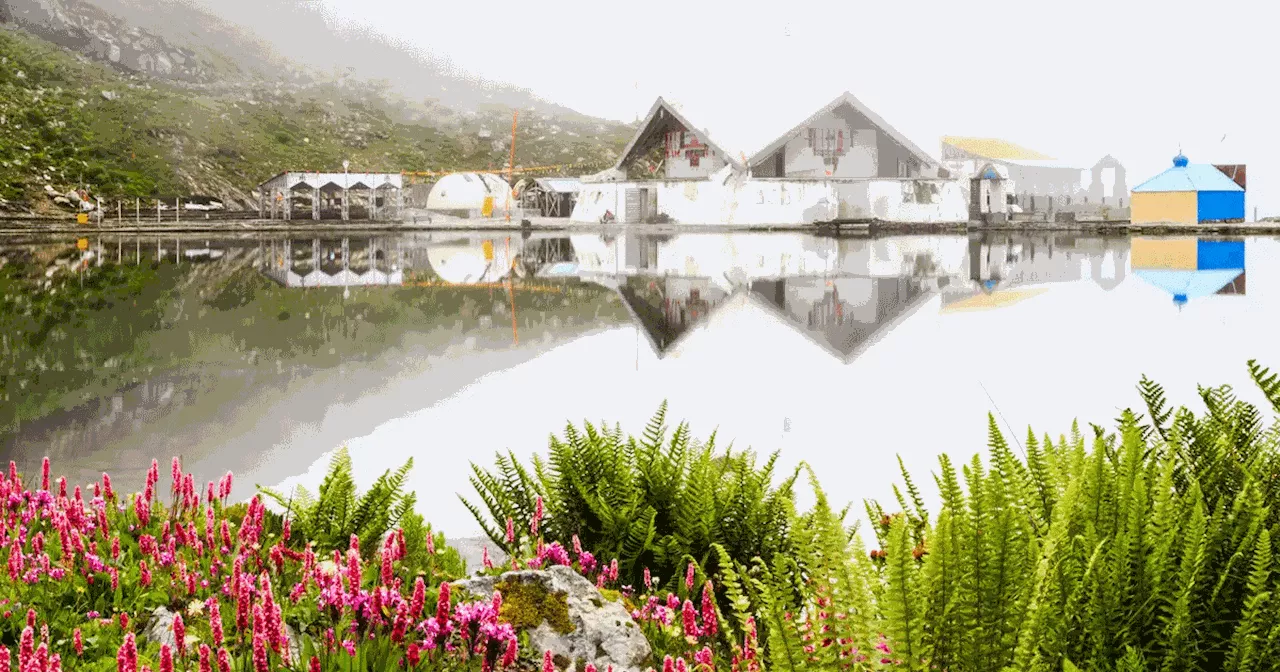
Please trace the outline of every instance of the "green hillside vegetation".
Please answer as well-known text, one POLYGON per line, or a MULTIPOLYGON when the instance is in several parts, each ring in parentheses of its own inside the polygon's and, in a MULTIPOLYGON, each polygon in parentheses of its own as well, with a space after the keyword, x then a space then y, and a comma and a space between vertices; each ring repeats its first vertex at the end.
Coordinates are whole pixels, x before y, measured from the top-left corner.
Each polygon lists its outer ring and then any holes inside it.
MULTIPOLYGON (((422 123, 411 123, 401 103, 392 103, 375 85, 312 85, 290 88, 191 87, 117 72, 17 30, 0 30, 0 196, 10 203, 29 203, 37 212, 55 207, 44 191, 47 184, 60 193, 83 184, 101 198, 165 197, 198 194, 246 200, 258 182, 283 170, 340 170, 342 159, 350 159, 353 170, 386 171, 482 168, 505 165, 509 148, 500 125, 484 123, 490 117, 510 119, 510 112, 484 111, 475 119, 478 126, 491 126, 494 139, 444 132, 422 123)), ((517 135, 517 165, 544 165, 579 161, 607 163, 626 140, 626 127, 578 124, 578 131, 548 134, 544 124, 534 120, 517 135)))

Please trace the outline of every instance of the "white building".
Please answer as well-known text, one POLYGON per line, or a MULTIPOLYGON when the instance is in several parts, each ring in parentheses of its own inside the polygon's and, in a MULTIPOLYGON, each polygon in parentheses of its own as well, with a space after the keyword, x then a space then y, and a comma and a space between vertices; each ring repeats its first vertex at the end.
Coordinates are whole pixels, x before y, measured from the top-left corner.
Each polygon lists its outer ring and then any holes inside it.
POLYGON ((659 222, 706 225, 803 226, 836 221, 883 221, 913 223, 960 223, 968 220, 967 203, 959 183, 945 176, 936 162, 848 93, 844 93, 747 160, 716 144, 705 129, 697 129, 674 105, 659 97, 613 168, 586 178, 571 221, 593 224, 611 219, 620 223, 659 222))

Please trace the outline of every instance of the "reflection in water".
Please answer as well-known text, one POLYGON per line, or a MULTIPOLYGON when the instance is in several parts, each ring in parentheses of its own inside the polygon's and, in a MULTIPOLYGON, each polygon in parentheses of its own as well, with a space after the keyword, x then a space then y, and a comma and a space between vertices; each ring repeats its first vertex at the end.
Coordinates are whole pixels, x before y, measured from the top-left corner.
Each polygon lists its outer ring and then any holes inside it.
MULTIPOLYGON (((216 471, 241 470, 271 450, 292 451, 279 469, 299 471, 335 444, 455 395, 483 376, 528 362, 593 330, 634 324, 659 360, 701 351, 690 342, 729 343, 775 324, 785 325, 786 339, 771 347, 821 346, 833 367, 848 365, 923 310, 946 314, 1042 302, 1055 284, 1093 284, 1109 296, 1133 274, 1181 302, 1244 294, 1245 243, 1204 239, 1155 240, 1052 235, 909 236, 877 239, 834 239, 798 234, 575 235, 450 233, 428 235, 165 240, 131 236, 79 241, 16 240, 0 246, 0 400, 0 434, 10 456, 30 468, 46 453, 86 480, 102 470, 141 473, 152 456, 176 453, 216 471)), ((564 372, 589 381, 589 370, 564 372)), ((798 376, 823 376, 829 371, 799 371, 798 376)), ((538 427, 529 440, 539 442, 546 428, 538 427)))
POLYGON ((1243 295, 1245 291, 1245 242, 1241 240, 1171 239, 1140 239, 1133 240, 1133 266, 1137 275, 1149 283, 1170 293, 1177 305, 1182 306, 1190 299, 1220 294, 1243 295))

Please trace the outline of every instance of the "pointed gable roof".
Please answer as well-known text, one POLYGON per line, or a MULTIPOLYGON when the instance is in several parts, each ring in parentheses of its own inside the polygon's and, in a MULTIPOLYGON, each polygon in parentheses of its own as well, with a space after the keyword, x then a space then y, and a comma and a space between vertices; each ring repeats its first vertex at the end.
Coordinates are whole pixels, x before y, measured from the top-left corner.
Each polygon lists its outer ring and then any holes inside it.
POLYGON ((842 106, 847 105, 865 117, 878 129, 886 134, 895 142, 912 154, 924 165, 930 166, 939 165, 936 160, 891 126, 882 118, 850 93, 846 91, 822 108, 757 152, 750 158, 749 165, 756 165, 766 159, 789 141, 803 132, 805 128, 842 106))
POLYGON ((1190 164, 1188 165, 1176 165, 1132 189, 1133 193, 1156 192, 1175 192, 1208 191, 1242 192, 1246 190, 1216 167, 1204 164, 1190 164))
POLYGON ((741 162, 712 141, 708 136, 708 132, 695 126, 684 117, 674 105, 659 96, 641 123, 636 133, 620 154, 614 168, 621 171, 626 163, 636 158, 636 154, 652 139, 659 133, 663 132, 673 122, 687 131, 697 133, 704 144, 710 147, 713 152, 717 153, 728 163, 738 169, 744 168, 741 162))

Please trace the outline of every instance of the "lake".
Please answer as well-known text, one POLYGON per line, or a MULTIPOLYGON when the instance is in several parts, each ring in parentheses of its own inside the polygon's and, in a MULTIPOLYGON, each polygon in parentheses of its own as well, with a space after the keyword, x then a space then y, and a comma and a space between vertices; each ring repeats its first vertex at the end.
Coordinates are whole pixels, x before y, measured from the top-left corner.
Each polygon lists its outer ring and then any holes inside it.
POLYGON ((1195 385, 1231 384, 1245 400, 1264 403, 1248 379, 1247 359, 1280 368, 1280 344, 1268 315, 1280 314, 1280 242, 1275 239, 1109 238, 1045 233, 836 239, 793 233, 586 234, 457 233, 315 239, 116 236, 1 240, 0 435, 6 454, 30 475, 48 454, 56 470, 84 483, 108 470, 126 488, 139 488, 149 460, 177 455, 202 480, 236 472, 236 497, 252 495, 255 486, 318 485, 335 447, 348 445, 360 485, 414 457, 411 485, 426 518, 455 537, 479 532, 457 495, 472 496, 469 462, 489 466, 498 450, 528 458, 570 422, 605 421, 637 434, 665 399, 671 423, 688 420, 694 436, 765 453, 780 450, 782 465, 812 464, 833 500, 891 499, 900 457, 930 500, 939 452, 964 460, 986 447, 988 411, 1019 442, 1031 425, 1039 435, 1067 433, 1073 420, 1112 427, 1122 408, 1142 405, 1135 388, 1144 373, 1164 386, 1173 400, 1199 408, 1195 385))

